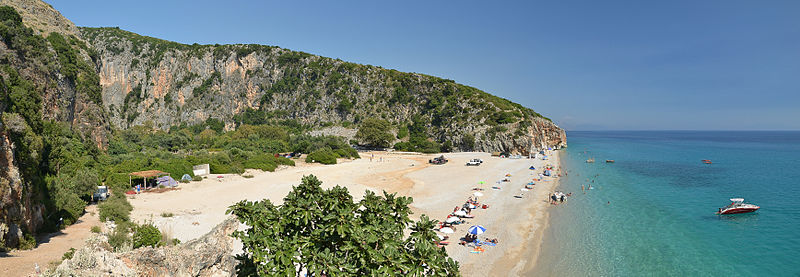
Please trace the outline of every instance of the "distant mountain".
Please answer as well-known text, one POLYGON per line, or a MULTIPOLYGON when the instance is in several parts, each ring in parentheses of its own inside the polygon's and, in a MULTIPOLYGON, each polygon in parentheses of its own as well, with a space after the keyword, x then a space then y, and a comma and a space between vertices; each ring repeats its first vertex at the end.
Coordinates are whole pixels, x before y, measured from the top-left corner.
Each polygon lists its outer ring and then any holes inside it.
POLYGON ((417 122, 424 125, 427 137, 435 142, 452 145, 452 150, 501 151, 528 153, 529 149, 563 144, 566 140, 562 130, 548 119, 528 108, 453 81, 421 74, 400 72, 375 66, 351 63, 271 46, 255 45, 189 45, 143 36, 115 28, 82 28, 82 37, 98 51, 104 103, 115 126, 124 128, 150 121, 162 128, 181 123, 199 123, 209 117, 220 119, 232 128, 238 115, 245 115, 250 120, 293 120, 317 128, 335 125, 357 125, 366 118, 375 117, 387 120, 398 130, 417 122))

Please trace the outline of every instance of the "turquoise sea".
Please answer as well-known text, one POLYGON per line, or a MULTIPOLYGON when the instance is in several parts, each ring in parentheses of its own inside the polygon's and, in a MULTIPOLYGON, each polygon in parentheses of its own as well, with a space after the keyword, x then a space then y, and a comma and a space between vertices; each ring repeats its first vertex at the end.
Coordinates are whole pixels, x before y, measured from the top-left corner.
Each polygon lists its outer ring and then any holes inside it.
POLYGON ((568 147, 561 164, 570 174, 561 179, 560 190, 574 193, 567 203, 551 208, 549 228, 545 231, 541 254, 535 270, 526 275, 542 276, 800 276, 800 132, 768 132, 617 131, 613 132, 568 132, 568 147), (732 197, 740 197, 762 207, 757 213, 729 216, 714 215, 718 208, 727 205, 732 197), (583 194, 580 185, 595 187, 583 194), (713 164, 702 164, 701 159, 711 159, 713 164), (592 156, 597 160, 592 164, 584 161, 592 156), (616 163, 605 163, 605 159, 614 159, 616 163))

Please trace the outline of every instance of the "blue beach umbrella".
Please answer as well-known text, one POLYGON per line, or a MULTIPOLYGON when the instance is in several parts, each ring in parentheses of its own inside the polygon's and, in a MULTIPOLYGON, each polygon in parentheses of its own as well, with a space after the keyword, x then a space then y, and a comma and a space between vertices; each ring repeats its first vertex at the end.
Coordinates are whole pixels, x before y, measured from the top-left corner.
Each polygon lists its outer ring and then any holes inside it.
POLYGON ((487 230, 483 226, 477 225, 470 227, 467 232, 470 234, 477 235, 484 233, 487 230))

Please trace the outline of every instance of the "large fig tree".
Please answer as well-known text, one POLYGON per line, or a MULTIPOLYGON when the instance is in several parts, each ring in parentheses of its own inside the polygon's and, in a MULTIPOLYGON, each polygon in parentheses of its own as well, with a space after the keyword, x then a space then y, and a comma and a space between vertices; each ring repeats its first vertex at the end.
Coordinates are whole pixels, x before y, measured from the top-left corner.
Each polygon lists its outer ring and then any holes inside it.
POLYGON ((436 222, 423 215, 417 223, 409 219, 411 198, 401 197, 384 192, 382 197, 368 190, 361 201, 355 202, 347 189, 339 186, 326 190, 321 188, 321 183, 314 175, 309 175, 284 198, 284 204, 276 206, 267 199, 258 202, 242 201, 230 207, 228 213, 236 215, 240 221, 248 226, 247 230, 234 232, 233 236, 243 242, 244 253, 237 256, 241 263, 236 267, 239 276, 351 276, 396 276, 400 275, 423 276, 458 276, 458 264, 446 254, 444 250, 435 245, 436 236, 432 229, 436 222), (404 237, 404 232, 408 227, 411 233, 404 237))

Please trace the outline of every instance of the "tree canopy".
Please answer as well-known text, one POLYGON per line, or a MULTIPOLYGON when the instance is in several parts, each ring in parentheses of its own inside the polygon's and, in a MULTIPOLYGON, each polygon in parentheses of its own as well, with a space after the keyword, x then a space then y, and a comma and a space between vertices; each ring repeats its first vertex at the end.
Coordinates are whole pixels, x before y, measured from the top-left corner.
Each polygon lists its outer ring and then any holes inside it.
POLYGON ((390 132, 391 124, 387 121, 375 118, 368 118, 362 122, 356 134, 356 138, 360 141, 365 143, 366 145, 376 147, 389 147, 394 138, 394 137, 390 132))
POLYGON ((242 201, 230 207, 227 213, 236 215, 240 221, 250 227, 243 231, 236 231, 232 236, 242 241, 244 253, 236 256, 241 262, 237 267, 238 274, 250 276, 301 276, 306 273, 310 276, 395 276, 400 275, 459 276, 457 262, 447 256, 445 250, 435 245, 436 235, 433 230, 436 222, 423 215, 417 223, 408 218, 411 212, 408 206, 413 200, 408 197, 399 197, 385 192, 380 196, 368 191, 361 201, 355 202, 346 188, 338 186, 326 190, 321 188, 321 182, 314 175, 309 175, 285 197, 283 205, 275 205, 267 199, 254 202, 242 201), (404 238, 403 231, 410 226, 411 233, 404 238))

